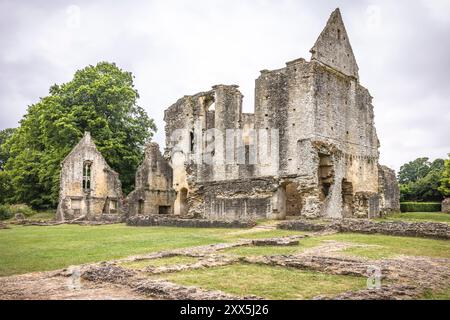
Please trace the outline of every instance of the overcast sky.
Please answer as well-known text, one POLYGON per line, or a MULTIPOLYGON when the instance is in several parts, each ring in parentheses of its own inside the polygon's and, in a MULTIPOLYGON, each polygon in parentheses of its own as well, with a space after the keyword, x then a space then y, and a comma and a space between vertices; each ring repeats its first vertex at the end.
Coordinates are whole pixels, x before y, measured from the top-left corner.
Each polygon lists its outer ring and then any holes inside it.
POLYGON ((139 103, 156 122, 159 130, 154 139, 163 147, 164 141, 163 111, 180 97, 209 89, 214 84, 238 84, 244 96, 244 111, 253 112, 254 81, 259 75, 259 70, 281 68, 288 61, 301 57, 310 58, 309 51, 333 10, 340 7, 360 70, 360 82, 369 89, 374 99, 376 125, 381 145, 381 162, 398 170, 401 164, 421 156, 444 157, 450 152, 450 20, 450 0, 354 1, 242 0, 140 1, 17 1, 0 0, 0 129, 17 126, 28 106, 47 94, 51 84, 70 81, 76 70, 101 61, 109 61, 134 74, 136 87, 140 94, 139 103))

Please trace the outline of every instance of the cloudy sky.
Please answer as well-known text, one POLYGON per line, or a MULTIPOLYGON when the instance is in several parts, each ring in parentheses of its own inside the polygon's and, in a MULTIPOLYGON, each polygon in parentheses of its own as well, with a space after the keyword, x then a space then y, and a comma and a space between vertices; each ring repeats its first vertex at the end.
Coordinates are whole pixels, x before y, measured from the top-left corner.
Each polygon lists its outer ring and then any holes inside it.
POLYGON ((254 81, 262 69, 273 69, 283 67, 285 62, 301 57, 310 58, 309 51, 333 10, 339 6, 360 68, 360 82, 371 91, 374 98, 376 124, 381 144, 381 162, 397 169, 404 163, 420 156, 445 157, 450 151, 450 20, 450 0, 354 1, 245 0, 139 1, 18 1, 0 0, 0 129, 17 126, 27 107, 46 95, 51 84, 69 81, 76 70, 99 61, 110 61, 135 74, 135 83, 141 97, 139 103, 155 120, 159 129, 155 140, 164 146, 163 111, 181 96, 207 90, 214 84, 238 84, 244 95, 244 111, 253 112, 254 81))

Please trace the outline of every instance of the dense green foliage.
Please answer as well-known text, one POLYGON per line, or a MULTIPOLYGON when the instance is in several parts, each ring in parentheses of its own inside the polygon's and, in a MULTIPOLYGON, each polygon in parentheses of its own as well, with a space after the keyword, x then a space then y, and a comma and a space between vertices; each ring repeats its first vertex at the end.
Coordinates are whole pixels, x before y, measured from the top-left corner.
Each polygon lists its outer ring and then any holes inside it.
POLYGON ((151 138, 156 128, 153 122, 142 108, 137 105, 138 93, 134 87, 132 74, 121 70, 114 64, 102 62, 94 66, 89 66, 75 73, 73 80, 61 85, 55 85, 50 88, 50 94, 28 108, 28 112, 21 121, 20 125, 1 148, 8 151, 9 158, 4 166, 3 179, 0 174, 0 189, 3 181, 9 183, 7 195, 8 202, 29 204, 36 208, 55 207, 58 197, 60 173, 60 163, 81 138, 86 130, 90 132, 99 150, 113 169, 119 173, 125 194, 133 189, 135 171, 143 157, 143 146, 147 140, 151 138))
POLYGON ((444 168, 442 174, 441 181, 440 179, 441 184, 439 188, 439 191, 445 196, 450 196, 450 153, 449 155, 449 159, 445 160, 444 168))
POLYGON ((18 204, 14 205, 0 205, 0 220, 4 220, 12 218, 15 214, 20 213, 24 215, 25 217, 29 217, 35 215, 37 212, 33 210, 33 209, 26 205, 21 204, 18 204))
POLYGON ((441 203, 439 202, 401 202, 400 205, 401 212, 437 212, 441 211, 441 203))
POLYGON ((441 201, 443 197, 443 194, 440 189, 441 181, 444 169, 444 159, 437 159, 430 163, 429 158, 423 157, 405 164, 401 167, 398 175, 398 179, 400 184, 401 201, 441 201))
POLYGON ((8 149, 1 146, 4 146, 6 141, 11 137, 15 130, 14 128, 9 128, 0 131, 0 171, 3 170, 4 165, 7 161, 10 155, 8 149))

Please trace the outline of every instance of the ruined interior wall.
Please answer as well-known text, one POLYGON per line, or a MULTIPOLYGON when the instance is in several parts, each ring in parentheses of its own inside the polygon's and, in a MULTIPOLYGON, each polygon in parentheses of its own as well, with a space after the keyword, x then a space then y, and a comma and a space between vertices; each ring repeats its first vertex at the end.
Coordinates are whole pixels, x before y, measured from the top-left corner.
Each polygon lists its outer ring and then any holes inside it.
POLYGON ((158 144, 154 143, 149 143, 146 147, 144 160, 136 172, 135 189, 131 192, 127 198, 128 208, 128 213, 130 216, 140 214, 172 214, 175 197, 175 191, 173 188, 173 174, 172 169, 167 161, 161 155, 158 144))
MULTIPOLYGON (((202 217, 210 219, 238 219, 261 218, 276 218, 279 211, 277 207, 279 195, 277 193, 279 185, 277 179, 271 178, 265 179, 244 179, 216 182, 207 182, 203 184, 201 190, 197 195, 201 197, 203 201, 197 203, 203 207, 193 209, 204 213, 202 217)), ((282 201, 283 205, 286 202, 282 201)))

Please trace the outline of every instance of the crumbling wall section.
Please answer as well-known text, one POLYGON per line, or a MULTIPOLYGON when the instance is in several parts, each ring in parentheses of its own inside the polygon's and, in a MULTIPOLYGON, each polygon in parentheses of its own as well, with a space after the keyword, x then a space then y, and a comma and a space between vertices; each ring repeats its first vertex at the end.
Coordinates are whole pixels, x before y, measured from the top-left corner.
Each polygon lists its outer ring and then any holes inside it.
POLYGON ((150 143, 146 146, 144 159, 136 172, 135 189, 131 192, 127 198, 128 210, 128 215, 131 216, 141 214, 164 214, 168 215, 173 213, 173 207, 176 194, 173 188, 173 171, 169 164, 163 157, 160 152, 158 144, 154 143, 150 143))
POLYGON ((398 182, 396 178, 395 171, 385 166, 380 165, 378 166, 379 180, 380 209, 383 215, 393 212, 400 212, 400 192, 398 182))

